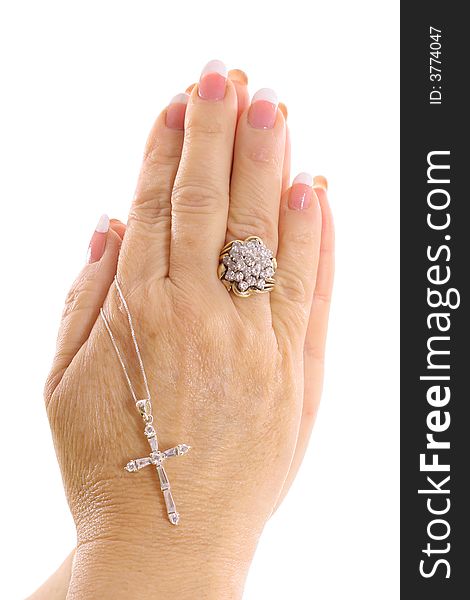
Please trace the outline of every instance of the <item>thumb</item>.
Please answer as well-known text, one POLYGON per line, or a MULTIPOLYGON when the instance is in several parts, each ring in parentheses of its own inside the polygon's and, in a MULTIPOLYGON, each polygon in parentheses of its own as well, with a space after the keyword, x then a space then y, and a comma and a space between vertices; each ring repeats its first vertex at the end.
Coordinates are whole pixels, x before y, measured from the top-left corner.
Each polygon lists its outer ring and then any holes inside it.
POLYGON ((50 373, 46 383, 45 394, 46 402, 49 400, 60 381, 65 371, 78 351, 87 340, 98 317, 100 308, 103 304, 116 272, 124 225, 116 220, 111 223, 107 215, 103 215, 100 219, 92 236, 88 250, 87 263, 77 277, 67 295, 58 334, 56 352, 50 373))

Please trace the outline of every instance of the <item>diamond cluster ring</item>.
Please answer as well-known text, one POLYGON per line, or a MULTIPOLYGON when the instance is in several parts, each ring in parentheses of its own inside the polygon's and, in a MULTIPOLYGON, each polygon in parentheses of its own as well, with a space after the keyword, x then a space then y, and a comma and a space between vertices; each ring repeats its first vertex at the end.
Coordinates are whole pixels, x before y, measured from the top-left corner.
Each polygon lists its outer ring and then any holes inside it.
POLYGON ((272 290, 275 283, 274 276, 277 265, 276 259, 260 238, 256 236, 251 236, 243 240, 234 240, 226 244, 221 251, 218 275, 228 290, 233 292, 236 296, 246 297, 256 293, 265 293, 272 290))

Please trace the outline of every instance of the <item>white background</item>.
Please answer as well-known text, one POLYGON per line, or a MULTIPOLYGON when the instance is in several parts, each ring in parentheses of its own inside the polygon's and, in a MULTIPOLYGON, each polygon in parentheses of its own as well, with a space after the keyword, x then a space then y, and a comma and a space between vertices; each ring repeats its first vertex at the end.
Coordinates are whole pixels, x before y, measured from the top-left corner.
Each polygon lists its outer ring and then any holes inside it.
POLYGON ((293 144, 293 173, 303 170, 328 176, 337 229, 337 276, 328 348, 326 383, 322 406, 308 453, 292 492, 265 530, 246 587, 245 599, 395 600, 398 596, 398 237, 398 2, 331 0, 279 3, 254 1, 219 2, 29 1, 1 2, 0 16, 1 96, 0 129, 2 388, 0 412, 2 470, 1 491, 2 600, 27 596, 57 566, 74 545, 74 528, 65 500, 42 401, 42 387, 50 363, 60 311, 67 288, 84 261, 89 238, 101 212, 124 219, 133 192, 144 142, 153 119, 170 98, 196 79, 207 60, 220 57, 231 68, 243 68, 249 75, 251 93, 260 87, 273 87, 288 107, 293 144))

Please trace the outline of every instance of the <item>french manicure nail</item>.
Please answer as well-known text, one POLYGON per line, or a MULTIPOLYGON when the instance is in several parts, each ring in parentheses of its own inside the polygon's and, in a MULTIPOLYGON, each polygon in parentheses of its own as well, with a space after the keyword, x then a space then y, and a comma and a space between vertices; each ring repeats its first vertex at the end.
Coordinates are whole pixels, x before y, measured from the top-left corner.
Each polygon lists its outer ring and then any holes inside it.
POLYGON ((288 111, 287 107, 284 103, 280 102, 278 106, 283 115, 285 120, 287 120, 288 116, 288 111))
POLYGON ((100 260, 104 253, 106 243, 106 239, 110 224, 109 217, 104 213, 100 218, 91 239, 88 250, 87 261, 88 264, 96 262, 100 260))
POLYGON ((248 114, 248 121, 251 126, 258 129, 272 129, 276 121, 278 102, 276 93, 272 90, 268 88, 262 88, 254 94, 248 114))
POLYGON ((184 130, 184 124, 186 108, 188 101, 189 96, 185 93, 181 93, 173 97, 170 102, 167 109, 166 116, 166 126, 171 129, 180 130, 184 130))
POLYGON ((240 69, 233 69, 229 71, 228 75, 231 80, 243 85, 248 85, 248 77, 245 72, 240 69))
POLYGON ((313 194, 312 186, 313 184, 313 177, 307 173, 299 173, 293 181, 289 196, 288 203, 289 208, 296 210, 305 210, 310 206, 313 194))
POLYGON ((323 176, 315 176, 314 179, 314 186, 317 187, 317 186, 323 188, 326 192, 328 189, 328 183, 327 179, 323 176))
POLYGON ((220 100, 224 98, 225 94, 227 75, 227 70, 224 64, 218 60, 211 60, 204 68, 201 74, 198 89, 198 93, 201 98, 208 100, 220 100))

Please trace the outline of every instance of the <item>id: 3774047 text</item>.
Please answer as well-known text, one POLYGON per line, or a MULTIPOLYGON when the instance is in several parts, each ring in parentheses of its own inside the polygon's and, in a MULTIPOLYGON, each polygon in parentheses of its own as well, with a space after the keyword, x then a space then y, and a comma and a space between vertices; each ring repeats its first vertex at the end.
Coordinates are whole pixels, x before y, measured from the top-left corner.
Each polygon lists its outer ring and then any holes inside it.
POLYGON ((441 105, 443 97, 443 83, 442 60, 442 44, 441 40, 442 36, 442 30, 430 25, 429 32, 429 79, 431 87, 429 94, 429 103, 432 105, 441 105))

